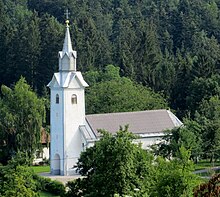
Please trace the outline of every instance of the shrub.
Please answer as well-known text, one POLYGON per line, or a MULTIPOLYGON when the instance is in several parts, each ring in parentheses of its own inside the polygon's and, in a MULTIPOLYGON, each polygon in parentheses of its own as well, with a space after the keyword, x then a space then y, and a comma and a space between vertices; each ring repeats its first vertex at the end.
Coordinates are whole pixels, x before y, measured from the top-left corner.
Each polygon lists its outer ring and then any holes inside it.
POLYGON ((5 197, 9 197, 16 196, 21 197, 19 196, 32 197, 38 197, 36 183, 33 178, 33 171, 32 171, 25 166, 13 166, 9 165, 0 168, 0 196, 5 197))
POLYGON ((35 175, 34 178, 37 182, 37 188, 38 190, 48 192, 53 194, 56 195, 64 196, 65 192, 65 187, 61 182, 54 180, 52 180, 49 178, 42 177, 38 175, 35 175))
POLYGON ((81 189, 83 184, 85 184, 84 179, 82 179, 78 178, 78 179, 71 181, 70 180, 67 184, 68 190, 66 194, 65 193, 65 197, 82 197, 83 195, 83 193, 81 189))

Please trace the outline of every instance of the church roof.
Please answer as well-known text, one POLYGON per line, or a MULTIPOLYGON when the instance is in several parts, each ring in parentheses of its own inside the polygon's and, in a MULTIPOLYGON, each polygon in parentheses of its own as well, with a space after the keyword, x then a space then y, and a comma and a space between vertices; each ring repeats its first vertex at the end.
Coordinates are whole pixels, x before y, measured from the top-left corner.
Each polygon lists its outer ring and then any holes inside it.
POLYGON ((69 30, 69 26, 67 26, 66 29, 65 37, 63 47, 63 48, 62 52, 66 53, 64 52, 69 52, 73 51, 72 46, 70 34, 69 30))
POLYGON ((101 135, 96 131, 99 129, 104 129, 112 133, 114 133, 119 130, 119 127, 122 126, 129 125, 129 131, 130 131, 135 134, 139 134, 143 136, 146 134, 160 133, 167 129, 173 129, 174 127, 178 127, 182 125, 183 124, 171 111, 161 109, 163 110, 150 110, 146 111, 128 112, 115 113, 99 114, 86 115, 86 119, 88 124, 96 135, 97 136, 101 135))
POLYGON ((58 87, 62 87, 66 88, 69 87, 69 86, 71 82, 74 78, 78 79, 78 82, 82 85, 80 86, 87 87, 88 87, 88 85, 84 80, 82 75, 81 72, 72 72, 62 73, 58 72, 60 73, 54 73, 54 75, 51 81, 47 86, 50 87, 56 86, 58 87))

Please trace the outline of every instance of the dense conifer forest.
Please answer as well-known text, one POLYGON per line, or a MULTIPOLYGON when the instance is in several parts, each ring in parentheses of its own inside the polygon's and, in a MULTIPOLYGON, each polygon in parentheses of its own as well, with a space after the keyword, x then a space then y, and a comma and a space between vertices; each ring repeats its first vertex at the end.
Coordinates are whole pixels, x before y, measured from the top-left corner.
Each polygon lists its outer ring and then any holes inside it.
POLYGON ((186 0, 172 0, 168 1, 156 0, 85 0, 81 1, 77 0, 44 0, 40 1, 34 0, 0 0, 0 83, 9 86, 17 81, 22 75, 39 94, 43 94, 45 85, 49 82, 54 72, 58 70, 57 52, 62 49, 65 28, 64 23, 65 18, 64 11, 68 8, 70 12, 71 30, 73 46, 78 53, 78 70, 83 72, 104 70, 107 64, 112 64, 120 68, 120 75, 127 77, 136 82, 150 88, 154 91, 163 95, 168 102, 170 108, 176 111, 180 118, 189 115, 193 117, 203 102, 208 102, 211 97, 219 95, 220 91, 219 87, 220 79, 219 75, 220 57, 219 43, 220 39, 220 23, 219 16, 220 0, 196 0, 192 1, 186 0))

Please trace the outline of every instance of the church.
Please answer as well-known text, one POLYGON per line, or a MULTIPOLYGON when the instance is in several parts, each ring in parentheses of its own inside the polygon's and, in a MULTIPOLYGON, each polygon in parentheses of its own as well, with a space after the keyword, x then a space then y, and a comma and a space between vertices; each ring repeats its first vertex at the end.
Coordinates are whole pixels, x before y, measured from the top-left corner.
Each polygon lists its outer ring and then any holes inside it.
POLYGON ((74 167, 77 162, 81 152, 87 148, 93 146, 96 141, 100 139, 99 129, 104 129, 112 133, 116 132, 120 126, 129 125, 129 130, 140 137, 136 141, 142 143, 142 147, 145 149, 150 145, 159 142, 164 134, 163 130, 181 126, 182 122, 170 111, 165 109, 134 112, 111 113, 105 114, 99 114, 85 115, 85 88, 89 86, 84 79, 80 71, 77 71, 77 52, 73 50, 71 40, 69 29, 69 22, 67 19, 66 24, 66 32, 62 51, 58 52, 59 62, 59 72, 54 73, 53 77, 48 86, 51 92, 50 101, 51 110, 50 115, 51 119, 50 122, 51 126, 50 137, 50 154, 51 174, 67 176, 75 173, 74 167))

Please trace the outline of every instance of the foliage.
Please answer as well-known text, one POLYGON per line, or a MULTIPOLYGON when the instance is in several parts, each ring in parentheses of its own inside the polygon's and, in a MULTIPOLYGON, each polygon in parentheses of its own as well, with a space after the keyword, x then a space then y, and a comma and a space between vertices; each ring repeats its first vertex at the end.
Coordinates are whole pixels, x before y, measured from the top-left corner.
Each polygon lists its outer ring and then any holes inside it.
POLYGON ((5 197, 17 196, 20 197, 33 197, 38 196, 37 191, 36 183, 33 177, 34 177, 33 171, 28 168, 26 167, 28 166, 22 166, 18 164, 20 162, 10 161, 8 165, 0 168, 0 196, 5 197))
POLYGON ((48 83, 51 80, 52 74, 58 70, 57 56, 58 50, 61 50, 63 41, 62 38, 63 32, 64 32, 61 24, 53 17, 47 14, 44 14, 40 19, 39 23, 41 40, 40 46, 41 50, 41 54, 44 54, 39 57, 39 62, 36 67, 36 79, 34 87, 36 87, 38 93, 42 95, 44 92, 44 88, 48 83))
POLYGON ((95 145, 94 147, 89 148, 81 154, 78 164, 78 169, 81 175, 86 176, 85 178, 81 179, 77 179, 76 181, 69 183, 70 189, 66 195, 73 196, 111 196, 115 194, 124 195, 136 195, 138 189, 139 195, 143 196, 148 194, 149 189, 151 182, 151 177, 154 171, 153 170, 152 161, 153 157, 146 152, 137 144, 132 143, 134 136, 129 132, 127 127, 124 129, 121 128, 115 135, 113 135, 105 131, 101 131, 102 137, 95 145))
MULTIPOLYGON (((206 96, 204 90, 196 96, 196 87, 200 83, 199 79, 207 80, 214 74, 219 76, 219 54, 220 26, 218 18, 220 12, 218 0, 209 1, 201 0, 190 2, 186 0, 178 1, 174 0, 165 2, 160 0, 126 1, 121 2, 116 0, 104 1, 95 0, 92 2, 88 0, 81 2, 74 0, 67 3, 71 13, 70 18, 70 26, 74 48, 78 50, 78 69, 84 72, 101 72, 109 63, 119 67, 121 76, 126 77, 148 86, 153 90, 163 92, 168 98, 171 107, 175 109, 182 118, 190 111, 192 116, 197 109, 200 101, 206 96)), ((33 0, 27 1, 8 1, 1 1, 0 32, 0 72, 1 76, 0 83, 8 86, 19 79, 20 75, 24 76, 31 85, 38 90, 41 95, 44 87, 57 69, 58 62, 56 53, 62 48, 62 40, 64 36, 64 30, 62 26, 64 19, 63 11, 66 7, 66 2, 59 0, 53 2, 44 0, 37 2, 33 0)))
POLYGON ((45 192, 39 192, 39 196, 42 197, 60 197, 56 195, 55 195, 45 192))
POLYGON ((155 93, 150 89, 139 84, 133 82, 129 79, 124 77, 120 77, 118 73, 119 69, 112 66, 108 66, 106 71, 100 74, 101 78, 93 72, 86 76, 93 82, 95 77, 101 81, 96 83, 89 88, 86 93, 86 110, 88 114, 95 113, 105 113, 114 112, 135 111, 165 108, 167 105, 161 95, 155 93))
MULTIPOLYGON (((210 91, 201 101, 196 103, 200 103, 198 109, 195 113, 195 117, 194 120, 190 119, 184 119, 184 126, 178 128, 174 128, 173 130, 167 132, 167 133, 164 137, 164 141, 152 147, 156 155, 161 155, 164 157, 169 158, 178 154, 178 151, 181 146, 184 146, 186 149, 191 150, 192 154, 191 156, 196 163, 199 158, 209 158, 211 163, 213 159, 219 159, 220 142, 219 144, 220 134, 220 124, 219 120, 220 116, 220 107, 219 97, 217 96, 210 97, 210 91)), ((202 91, 197 91, 202 94, 202 91)), ((200 95, 194 94, 198 97, 200 95)))
POLYGON ((64 185, 60 182, 55 180, 51 180, 50 178, 46 178, 38 175, 36 173, 34 176, 34 180, 36 181, 37 185, 37 190, 40 191, 48 192, 55 195, 63 196, 65 193, 65 189, 64 185))
POLYGON ((83 179, 77 178, 79 179, 76 179, 72 181, 67 182, 67 185, 66 185, 69 189, 65 195, 65 197, 83 197, 84 193, 82 189, 83 188, 84 188, 86 184, 87 184, 85 180, 83 179))
POLYGON ((182 146, 181 148, 180 146, 179 154, 178 158, 174 158, 171 160, 165 160, 164 158, 158 157, 156 161, 155 179, 155 183, 153 186, 153 192, 151 196, 160 197, 164 196, 167 197, 174 197, 178 196, 183 197, 188 197, 193 196, 193 190, 195 186, 199 184, 199 180, 197 176, 193 173, 194 168, 193 167, 193 163, 190 159, 190 151, 188 151, 182 146))
POLYGON ((196 121, 199 122, 202 127, 203 131, 201 137, 202 135, 203 145, 203 151, 205 154, 205 156, 210 158, 210 162, 212 162, 212 159, 217 158, 219 158, 219 154, 218 154, 220 147, 219 139, 220 135, 220 124, 219 120, 220 116, 220 101, 218 96, 213 96, 215 97, 212 97, 208 100, 203 100, 196 115, 196 121))
POLYGON ((41 142, 40 137, 42 125, 44 121, 45 115, 45 111, 44 102, 42 99, 38 98, 36 94, 32 91, 30 87, 26 82, 24 78, 21 78, 16 84, 12 90, 6 86, 2 86, 2 98, 0 98, 0 134, 1 138, 0 149, 0 161, 4 163, 10 158, 17 152, 20 151, 26 153, 30 159, 37 148, 38 148, 41 142))
MULTIPOLYGON (((96 0, 92 1, 65 1, 57 0, 53 2, 45 0, 38 2, 31 0, 11 1, 1 1, 0 22, 0 72, 1 76, 0 83, 8 86, 19 79, 20 75, 24 76, 31 85, 42 95, 43 86, 47 84, 52 75, 57 68, 58 63, 56 54, 62 47, 62 40, 64 36, 64 30, 62 26, 64 19, 63 11, 67 4, 70 11, 70 26, 74 48, 78 50, 78 69, 84 72, 93 71, 102 71, 109 63, 119 67, 121 76, 130 78, 149 87, 154 90, 163 92, 168 98, 172 107, 183 117, 189 111, 195 112, 199 104, 192 98, 191 91, 195 86, 195 78, 209 79, 213 74, 219 75, 219 57, 220 24, 218 17, 220 12, 218 0, 209 1, 201 0, 190 2, 186 0, 176 1, 147 0, 139 1, 120 1, 116 0, 102 1, 96 0)), ((198 94, 198 99, 202 99, 198 94)))
POLYGON ((179 151, 182 146, 191 151, 192 155, 190 156, 197 162, 197 158, 201 155, 202 149, 202 137, 201 139, 202 127, 195 121, 194 121, 186 119, 185 118, 184 123, 181 127, 172 129, 173 130, 167 131, 167 134, 163 137, 163 141, 156 145, 153 145, 152 147, 156 155, 160 155, 166 158, 170 158, 178 156, 180 154, 179 151))
POLYGON ((107 65, 103 71, 91 70, 85 73, 85 79, 89 84, 91 86, 95 85, 96 83, 103 82, 118 80, 121 78, 120 75, 119 70, 120 72, 120 68, 113 65, 107 65))
POLYGON ((219 75, 213 75, 209 78, 195 78, 192 82, 190 86, 190 92, 186 99, 186 102, 189 107, 191 110, 192 115, 194 115, 195 111, 198 110, 199 110, 200 106, 204 100, 209 100, 211 97, 216 96, 220 94, 219 83, 220 83, 220 79, 219 75))
POLYGON ((27 152, 22 152, 18 151, 8 162, 9 165, 12 166, 16 167, 18 165, 25 166, 29 166, 31 164, 32 160, 32 158, 30 158, 27 152))
POLYGON ((213 168, 215 166, 219 166, 220 165, 220 161, 216 160, 215 162, 209 163, 211 162, 207 159, 202 159, 198 161, 199 162, 195 164, 195 170, 212 169, 210 168, 213 168))
POLYGON ((15 157, 12 158, 8 163, 8 165, 0 167, 0 196, 5 197, 17 196, 20 197, 35 197, 39 196, 37 192, 42 191, 48 192, 52 194, 61 196, 65 194, 65 188, 63 184, 57 181, 54 181, 48 178, 45 178, 38 175, 34 173, 33 169, 32 169, 26 165, 30 165, 30 161, 28 157, 25 153, 19 152, 18 152, 15 157))

